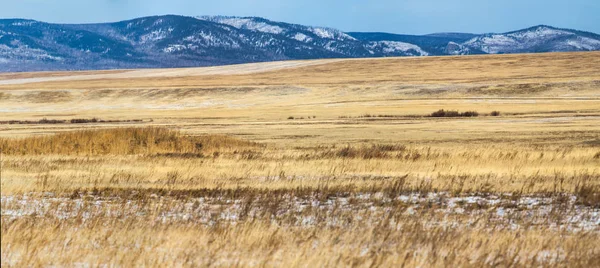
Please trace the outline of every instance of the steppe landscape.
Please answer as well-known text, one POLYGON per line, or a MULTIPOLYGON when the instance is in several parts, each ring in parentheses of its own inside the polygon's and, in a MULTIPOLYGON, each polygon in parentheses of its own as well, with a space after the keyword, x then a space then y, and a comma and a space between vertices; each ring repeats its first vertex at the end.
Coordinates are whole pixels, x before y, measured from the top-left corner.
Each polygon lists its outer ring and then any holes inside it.
POLYGON ((479 267, 483 266, 600 267, 600 151, 600 52, 562 53, 289 61, 200 68, 23 73, 0 73, 1 224, 1 265, 13 267, 65 266, 70 267, 192 267, 199 266, 318 267, 333 266, 374 267, 479 267))

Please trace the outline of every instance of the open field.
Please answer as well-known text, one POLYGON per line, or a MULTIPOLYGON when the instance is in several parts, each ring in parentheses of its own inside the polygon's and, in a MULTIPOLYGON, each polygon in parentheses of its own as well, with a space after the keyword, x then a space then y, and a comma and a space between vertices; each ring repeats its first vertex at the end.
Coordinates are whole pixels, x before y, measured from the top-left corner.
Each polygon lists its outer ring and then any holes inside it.
POLYGON ((2 206, 2 266, 302 266, 406 266, 410 267, 505 266, 548 266, 595 267, 600 259, 600 166, 600 52, 481 56, 334 60, 280 62, 206 68, 58 73, 0 74, 0 129, 2 206), (477 111, 478 117, 431 117, 439 109, 462 112, 477 111))

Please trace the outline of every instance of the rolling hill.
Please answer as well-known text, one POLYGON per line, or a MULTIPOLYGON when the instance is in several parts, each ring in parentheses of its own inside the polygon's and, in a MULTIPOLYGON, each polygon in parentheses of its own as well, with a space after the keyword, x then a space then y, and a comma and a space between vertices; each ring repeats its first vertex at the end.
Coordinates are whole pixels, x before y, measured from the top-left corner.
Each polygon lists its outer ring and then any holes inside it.
POLYGON ((345 32, 331 28, 307 26, 267 20, 263 18, 214 16, 191 17, 171 15, 140 18, 112 23, 86 24, 55 24, 23 19, 0 19, 0 72, 38 71, 49 70, 70 70, 207 66, 298 59, 383 57, 515 53, 600 50, 600 34, 558 28, 542 25, 507 33, 495 34, 440 33, 425 35, 404 35, 385 33, 373 33, 345 32))

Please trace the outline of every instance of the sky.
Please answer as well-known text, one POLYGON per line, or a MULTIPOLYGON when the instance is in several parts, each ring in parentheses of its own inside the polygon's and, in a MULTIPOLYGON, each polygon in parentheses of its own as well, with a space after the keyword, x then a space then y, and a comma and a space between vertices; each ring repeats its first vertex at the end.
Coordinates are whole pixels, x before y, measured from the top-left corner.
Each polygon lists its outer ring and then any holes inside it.
POLYGON ((145 16, 170 14, 194 16, 206 15, 258 16, 273 20, 306 25, 331 27, 346 31, 363 31, 414 34, 424 34, 438 32, 468 32, 472 33, 505 32, 542 24, 563 28, 568 28, 600 33, 600 0, 370 0, 298 0, 294 1, 262 0, 62 0, 0 0, 0 18, 24 18, 57 23, 77 23, 112 22, 145 16))

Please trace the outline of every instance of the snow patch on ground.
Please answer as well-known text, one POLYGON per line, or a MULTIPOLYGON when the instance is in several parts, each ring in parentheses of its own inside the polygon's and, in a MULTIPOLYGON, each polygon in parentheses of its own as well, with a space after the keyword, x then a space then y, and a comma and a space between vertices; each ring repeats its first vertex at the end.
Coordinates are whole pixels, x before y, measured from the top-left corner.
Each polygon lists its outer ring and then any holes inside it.
MULTIPOLYGON (((380 193, 358 193, 341 196, 331 196, 325 199, 314 196, 288 196, 280 200, 279 207, 272 217, 279 218, 297 214, 297 225, 304 226, 316 224, 315 214, 328 215, 335 211, 352 213, 344 215, 355 215, 355 220, 369 224, 378 221, 401 201, 406 209, 402 213, 408 217, 420 213, 424 210, 430 210, 441 216, 434 218, 423 219, 424 227, 474 228, 468 218, 477 219, 487 216, 494 226, 484 225, 479 227, 520 229, 541 226, 572 232, 598 232, 600 225, 600 209, 578 204, 576 195, 564 195, 560 197, 528 196, 514 197, 510 194, 452 196, 447 193, 417 193, 392 196, 380 193), (560 220, 548 222, 548 217, 560 217, 560 220), (522 225, 515 218, 525 220, 526 224, 522 225), (456 220, 456 216, 461 216, 463 220, 456 220)), ((158 223, 188 222, 192 221, 209 225, 219 220, 235 223, 242 218, 259 216, 265 211, 259 199, 253 200, 251 208, 244 208, 244 200, 219 197, 199 197, 182 200, 165 197, 154 196, 144 201, 124 199, 120 197, 82 196, 78 198, 56 197, 51 193, 33 193, 21 195, 2 195, 1 199, 2 217, 12 218, 29 217, 48 217, 63 220, 81 217, 85 221, 94 217, 117 218, 122 219, 128 218, 145 217, 158 223), (166 204, 171 204, 157 212, 152 204, 166 204)), ((343 227, 344 220, 333 215, 327 219, 327 226, 343 227)))

